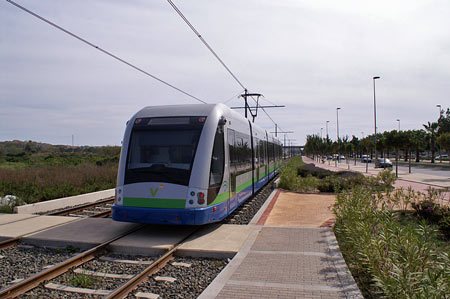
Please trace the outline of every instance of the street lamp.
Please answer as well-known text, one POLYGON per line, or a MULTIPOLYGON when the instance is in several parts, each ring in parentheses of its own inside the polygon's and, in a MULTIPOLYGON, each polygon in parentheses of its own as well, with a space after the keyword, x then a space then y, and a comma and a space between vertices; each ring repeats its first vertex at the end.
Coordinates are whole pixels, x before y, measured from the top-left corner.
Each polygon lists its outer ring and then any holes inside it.
POLYGON ((373 84, 374 102, 374 129, 375 135, 374 140, 375 158, 376 160, 377 156, 376 141, 377 135, 376 137, 377 132, 376 115, 376 101, 375 84, 375 80, 381 78, 378 76, 374 76, 373 79, 373 84))
POLYGON ((438 120, 439 121, 441 114, 441 105, 440 106, 439 104, 435 106, 438 107, 439 111, 439 115, 438 120))
POLYGON ((338 114, 338 110, 342 109, 338 107, 337 109, 336 107, 337 122, 337 142, 339 139, 339 127, 338 114))
MULTIPOLYGON (((438 123, 441 116, 441 105, 439 104, 435 106, 438 107, 439 111, 439 112, 438 123)), ((442 160, 440 148, 439 146, 439 153, 440 159, 440 163, 442 163, 442 160)))
POLYGON ((327 120, 326 123, 326 135, 328 141, 328 123, 331 121, 327 120))
POLYGON ((395 120, 398 122, 398 130, 400 133, 400 119, 395 120))

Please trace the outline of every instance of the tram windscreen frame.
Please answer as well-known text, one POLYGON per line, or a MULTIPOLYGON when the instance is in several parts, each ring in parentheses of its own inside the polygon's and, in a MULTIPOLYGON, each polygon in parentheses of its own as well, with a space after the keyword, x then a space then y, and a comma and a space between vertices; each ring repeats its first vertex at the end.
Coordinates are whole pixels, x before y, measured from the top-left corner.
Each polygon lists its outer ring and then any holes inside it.
POLYGON ((143 182, 161 182, 170 183, 188 186, 191 173, 192 167, 201 133, 206 120, 206 116, 191 116, 187 117, 168 117, 146 118, 137 118, 133 125, 127 155, 125 173, 125 184, 129 184, 143 182))

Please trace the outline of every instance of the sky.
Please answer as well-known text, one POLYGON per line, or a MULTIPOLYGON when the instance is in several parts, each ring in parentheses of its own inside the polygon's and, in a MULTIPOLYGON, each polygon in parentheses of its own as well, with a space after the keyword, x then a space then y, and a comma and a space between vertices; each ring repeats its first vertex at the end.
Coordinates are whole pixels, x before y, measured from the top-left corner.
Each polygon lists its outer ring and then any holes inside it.
MULTIPOLYGON (((303 145, 308 134, 326 135, 327 123, 329 137, 336 141, 337 131, 336 107, 339 107, 339 135, 363 137, 374 133, 374 97, 373 76, 381 76, 376 82, 377 132, 395 130, 400 125, 401 130, 420 129, 429 121, 437 121, 440 105, 446 109, 450 106, 450 3, 446 0, 380 0, 376 1, 354 0, 221 0, 198 0, 188 1, 172 0, 249 92, 264 94, 259 104, 287 106, 266 110, 282 131, 294 131, 286 136, 294 144, 303 145)), ((71 144, 74 135, 74 145, 120 145, 127 120, 144 106, 175 104, 195 104, 199 102, 113 59, 2 0, 0 4, 0 140, 30 140, 55 144, 71 144)), ((244 90, 220 64, 176 13, 167 1, 119 0, 67 1, 45 0, 16 0, 19 4, 83 38, 208 103, 225 103, 230 106, 243 106, 243 99, 237 97, 244 90)), ((276 125, 261 110, 254 122, 272 133, 276 125)))

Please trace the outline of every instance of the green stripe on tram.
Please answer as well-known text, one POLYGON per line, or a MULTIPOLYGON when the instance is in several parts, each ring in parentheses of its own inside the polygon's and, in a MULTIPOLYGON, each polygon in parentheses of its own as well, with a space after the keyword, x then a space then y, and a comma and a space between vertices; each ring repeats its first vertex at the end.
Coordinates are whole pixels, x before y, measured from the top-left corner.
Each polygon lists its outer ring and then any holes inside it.
POLYGON ((215 200, 210 204, 207 206, 210 206, 218 204, 225 201, 229 199, 229 193, 228 191, 223 193, 222 193, 216 196, 215 200))
POLYGON ((128 197, 124 197, 124 206, 133 207, 157 208, 164 208, 181 209, 185 208, 186 203, 186 199, 178 199, 156 198, 146 198, 128 197))
POLYGON ((252 179, 249 180, 242 184, 238 186, 237 185, 236 191, 239 192, 240 192, 246 188, 252 185, 252 179))

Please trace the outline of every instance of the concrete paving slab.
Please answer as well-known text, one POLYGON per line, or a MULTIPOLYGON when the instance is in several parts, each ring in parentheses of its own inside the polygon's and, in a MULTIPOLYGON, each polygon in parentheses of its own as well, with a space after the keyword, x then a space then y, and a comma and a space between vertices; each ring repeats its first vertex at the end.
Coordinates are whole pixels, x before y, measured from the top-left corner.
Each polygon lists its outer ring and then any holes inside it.
POLYGON ((19 214, 24 213, 29 213, 27 214, 36 213, 43 213, 54 210, 64 208, 70 206, 74 206, 93 202, 110 197, 114 196, 115 188, 111 189, 73 196, 69 197, 62 198, 41 202, 26 205, 18 206, 14 207, 14 212, 19 214))
MULTIPOLYGON (((77 247, 83 250, 93 247, 109 240, 119 235, 138 227, 139 224, 119 222, 114 221, 109 218, 86 218, 61 226, 57 227, 26 237, 22 239, 24 243, 30 244, 38 246, 62 248, 69 246, 77 247)), ((58 217, 56 216, 42 216, 45 217, 58 217)), ((59 217, 62 218, 73 218, 71 217, 59 217)))
POLYGON ((232 258, 240 249, 251 233, 255 228, 254 226, 236 225, 227 225, 214 224, 203 227, 204 228, 189 239, 186 243, 182 245, 176 255, 185 256, 218 258, 232 258))
POLYGON ((35 217, 23 219, 19 221, 11 222, 0 226, 0 236, 5 237, 18 237, 31 234, 37 232, 68 223, 78 220, 80 218, 73 217, 51 216, 38 216, 40 217, 35 217))
POLYGON ((19 221, 30 218, 37 217, 36 215, 28 214, 6 214, 0 213, 0 225, 2 225, 14 222, 19 221))
POLYGON ((130 255, 155 256, 170 250, 176 244, 186 237, 186 236, 194 231, 198 227, 192 226, 181 226, 159 225, 148 225, 143 228, 133 233, 110 244, 109 250, 115 253, 130 255))

